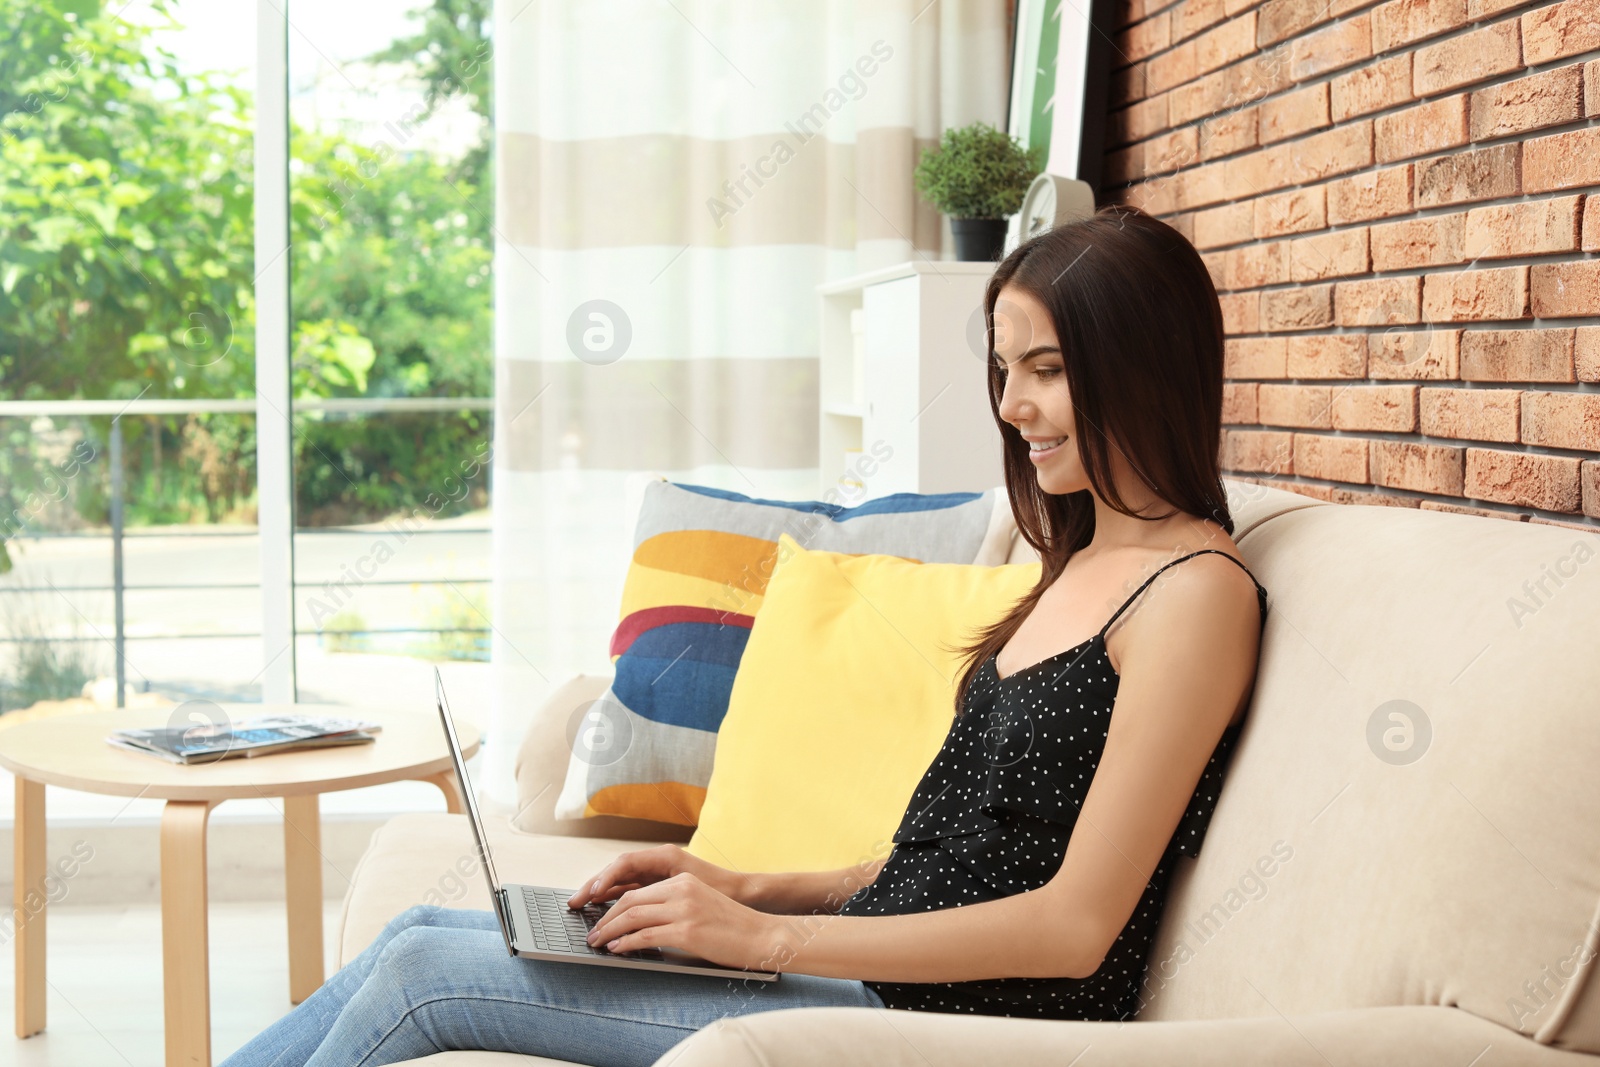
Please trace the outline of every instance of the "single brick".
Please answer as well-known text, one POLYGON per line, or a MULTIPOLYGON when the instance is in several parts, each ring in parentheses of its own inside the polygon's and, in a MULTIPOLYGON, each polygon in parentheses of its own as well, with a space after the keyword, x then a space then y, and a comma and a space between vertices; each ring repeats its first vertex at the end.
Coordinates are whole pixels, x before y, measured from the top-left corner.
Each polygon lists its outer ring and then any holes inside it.
POLYGON ((1353 123, 1278 146, 1274 151, 1282 153, 1288 161, 1287 171, 1291 184, 1309 184, 1331 176, 1369 167, 1373 162, 1373 124, 1369 119, 1353 123))
POLYGON ((1330 107, 1332 120, 1339 124, 1351 118, 1407 103, 1416 98, 1412 90, 1412 53, 1408 52, 1367 64, 1331 79, 1330 107))
POLYGON ((1341 430, 1365 430, 1404 433, 1416 432, 1417 426, 1417 394, 1419 387, 1414 385, 1371 386, 1349 385, 1336 388, 1332 399, 1334 427, 1341 430))
POLYGON ((1251 291, 1236 293, 1219 293, 1218 297, 1223 320, 1224 331, 1227 336, 1260 332, 1259 305, 1259 293, 1251 291))
POLYGON ((1286 356, 1286 339, 1282 337, 1263 337, 1259 338, 1226 338, 1225 343, 1225 357, 1224 376, 1228 378, 1285 378, 1286 356))
POLYGON ((1278 482, 1266 481, 1265 484, 1311 498, 1331 503, 1335 487, 1318 485, 1312 483, 1278 482))
POLYGON ((1222 417, 1222 423, 1251 425, 1258 423, 1256 394, 1259 387, 1258 383, 1246 383, 1224 382, 1222 417))
POLYGON ((1327 224, 1325 186, 1313 186, 1293 190, 1284 194, 1262 197, 1254 201, 1253 228, 1255 238, 1266 238, 1325 228, 1327 224))
POLYGON ((1375 379, 1438 380, 1456 380, 1459 376, 1459 348, 1460 330, 1436 329, 1413 331, 1392 328, 1381 333, 1368 334, 1368 377, 1375 379))
POLYGON ((1167 14, 1162 13, 1121 31, 1113 39, 1115 43, 1114 51, 1127 63, 1143 59, 1167 48, 1170 40, 1170 24, 1167 14))
POLYGON ((1261 330, 1268 332, 1305 330, 1332 326, 1331 285, 1319 285, 1306 285, 1265 291, 1260 294, 1261 330))
POLYGON ((1522 141, 1523 173, 1523 192, 1532 193, 1600 184, 1600 126, 1580 129, 1565 133, 1522 141))
POLYGON ((1128 186, 1124 193, 1124 202, 1140 208, 1148 213, 1156 215, 1170 215, 1179 209, 1175 183, 1161 178, 1152 180, 1144 181, 1128 186))
POLYGON ((1259 137, 1262 144, 1276 142, 1311 130, 1325 127, 1330 124, 1327 82, 1319 82, 1307 88, 1270 99, 1259 105, 1259 137))
POLYGON ((1368 233, 1365 227, 1290 240, 1290 276, 1293 281, 1310 281, 1333 277, 1365 273, 1369 270, 1368 233))
POLYGON ((1583 78, 1585 90, 1585 112, 1587 116, 1592 117, 1600 116, 1600 59, 1585 64, 1583 78))
POLYGON ((1106 181, 1110 183, 1121 184, 1133 181, 1143 176, 1144 149, 1140 144, 1107 152, 1104 157, 1104 172, 1106 181))
MULTIPOLYGON (((1509 521, 1527 521, 1527 516, 1503 511, 1462 506, 1439 501, 1424 499, 1419 502, 1419 509, 1470 515, 1480 517, 1502 519, 1509 521)), ((1528 0, 1519 0, 1520 3, 1528 0)))
POLYGON ((1465 495, 1469 498, 1570 513, 1578 511, 1581 498, 1578 477, 1579 460, 1575 458, 1469 447, 1467 451, 1465 495))
POLYGON ((1201 259, 1212 281, 1213 286, 1220 294, 1228 288, 1226 273, 1226 254, 1219 252, 1201 252, 1201 259))
POLYGON ((1584 514, 1591 517, 1600 518, 1600 461, 1582 461, 1580 470, 1582 509, 1584 514))
POLYGON ((1223 205, 1217 208, 1198 211, 1193 215, 1195 236, 1192 243, 1198 248, 1211 248, 1251 241, 1255 238, 1254 225, 1255 211, 1251 201, 1223 205))
POLYGON ((1226 289, 1256 288, 1290 281, 1290 259, 1289 240, 1255 244, 1226 251, 1226 289))
POLYGON ((1569 522, 1535 516, 1528 516, 1527 521, 1531 524, 1537 524, 1564 528, 1592 535, 1600 528, 1593 524, 1577 522, 1569 522))
MULTIPOLYGON (((1595 194, 1590 194, 1585 197, 1582 212, 1582 226, 1581 247, 1585 252, 1600 252, 1600 201, 1595 194)), ((1600 78, 1600 71, 1596 71, 1596 76, 1600 78)))
POLYGON ((1224 94, 1236 107, 1238 103, 1254 101, 1281 91, 1293 84, 1292 70, 1294 42, 1286 42, 1252 54, 1217 74, 1224 76, 1224 94))
POLYGON ((1415 201, 1417 209, 1513 196, 1520 192, 1520 143, 1509 143, 1420 161, 1415 164, 1415 201))
POLYGON ((1374 120, 1375 140, 1374 158, 1379 162, 1388 162, 1458 147, 1468 143, 1467 94, 1459 93, 1381 116, 1374 120))
POLYGON ((1470 330, 1464 332, 1461 357, 1461 379, 1467 381, 1534 382, 1574 382, 1574 329, 1564 329, 1470 330))
POLYGON ((1366 377, 1368 350, 1366 334, 1328 334, 1324 335, 1292 335, 1288 337, 1286 356, 1286 377, 1301 379, 1349 379, 1366 377))
POLYGON ((1576 121, 1583 117, 1582 64, 1568 66, 1473 91, 1470 100, 1470 136, 1473 141, 1485 140, 1576 121))
POLYGON ((1371 14, 1371 47, 1374 54, 1388 52, 1411 43, 1444 33, 1466 24, 1468 20, 1466 0, 1391 0, 1376 7, 1371 14))
POLYGON ((1268 0, 1258 10, 1256 44, 1263 47, 1297 36, 1332 17, 1326 0, 1268 0))
POLYGON ((1520 391, 1511 389, 1498 390, 1434 387, 1423 389, 1420 394, 1420 410, 1421 434, 1433 437, 1513 443, 1518 441, 1520 430, 1520 391))
POLYGON ((1231 470, 1254 471, 1284 474, 1292 473, 1292 447, 1293 433, 1288 431, 1256 431, 1224 429, 1222 445, 1223 459, 1222 466, 1231 470))
POLYGON ((1468 0, 1468 14, 1469 20, 1475 22, 1482 21, 1494 15, 1509 11, 1521 7, 1525 7, 1542 0, 1468 0))
POLYGON ((1108 117, 1108 144, 1114 146, 1144 140, 1169 127, 1168 94, 1163 94, 1111 113, 1108 117))
POLYGON ((1199 163, 1198 142, 1198 131, 1193 127, 1185 127, 1159 135, 1144 143, 1145 152, 1143 166, 1145 175, 1163 173, 1199 163))
POLYGON ((1171 8, 1170 21, 1170 38, 1175 42, 1185 40, 1228 17, 1225 3, 1221 0, 1185 0, 1171 8))
POLYGON ((1423 288, 1423 318, 1425 322, 1452 322, 1486 320, 1514 320, 1529 317, 1529 266, 1435 273, 1425 276, 1423 288))
POLYGON ((1291 78, 1295 81, 1303 81, 1326 72, 1339 69, 1368 58, 1373 54, 1369 15, 1361 14, 1298 38, 1290 43, 1292 57, 1290 67, 1291 78))
POLYGON ((1145 98, 1148 94, 1145 78, 1145 63, 1141 62, 1114 71, 1111 75, 1111 86, 1108 95, 1108 108, 1115 109, 1145 98))
POLYGON ((1529 282, 1533 316, 1541 318, 1600 316, 1600 259, 1568 262, 1539 264, 1532 265, 1529 282))
POLYGON ((1340 282, 1334 289, 1334 323, 1339 326, 1385 326, 1420 323, 1421 276, 1402 276, 1398 277, 1340 282))
POLYGON ((1372 270, 1382 272, 1429 266, 1448 265, 1464 262, 1463 237, 1466 217, 1464 211, 1372 226, 1370 231, 1372 270))
POLYGON ((1522 442, 1531 445, 1595 452, 1600 450, 1600 394, 1586 394, 1566 392, 1524 391, 1521 398, 1522 414, 1522 442))
POLYGON ((1256 11, 1248 11, 1238 17, 1227 21, 1194 39, 1196 75, 1215 71, 1257 51, 1256 11))
POLYGON ((1464 447, 1401 441, 1377 440, 1371 442, 1370 465, 1372 483, 1380 486, 1461 497, 1464 483, 1464 447))
POLYGON ((1574 368, 1577 379, 1583 382, 1600 382, 1600 326, 1577 327, 1574 346, 1574 368))
POLYGON ((1210 160, 1239 152, 1257 145, 1258 111, 1252 106, 1228 111, 1204 120, 1199 127, 1198 144, 1202 160, 1210 160))
POLYGON ((1369 483, 1368 464, 1368 439, 1357 437, 1295 433, 1293 445, 1293 469, 1299 476, 1361 484, 1369 483))
POLYGON ((1193 122, 1216 113, 1240 106, 1249 100, 1230 98, 1226 90, 1229 76, 1226 70, 1212 73, 1169 90, 1164 96, 1169 99, 1168 110, 1170 123, 1175 126, 1193 122))
POLYGON ((1526 65, 1534 66, 1567 56, 1600 48, 1600 8, 1591 0, 1568 0, 1524 14, 1520 19, 1526 65))
POLYGON ((1172 176, 1178 202, 1184 209, 1221 203, 1234 198, 1227 181, 1226 163, 1218 162, 1190 168, 1172 176))
MULTIPOLYGON (((1418 49, 1414 54, 1413 89, 1417 96, 1429 96, 1492 78, 1522 68, 1519 25, 1517 20, 1507 20, 1418 49)), ((1478 101, 1474 98, 1472 108, 1475 113, 1478 101)))
POLYGON ((1326 186, 1328 221, 1332 226, 1408 213, 1413 209, 1413 164, 1409 162, 1380 170, 1368 171, 1332 182, 1326 186))
POLYGON ((1466 259, 1473 260, 1576 251, 1579 247, 1580 215, 1580 196, 1476 208, 1468 211, 1462 248, 1466 259))
POLYGON ((1194 41, 1190 40, 1149 58, 1146 75, 1148 89, 1152 92, 1164 91, 1193 80, 1201 73, 1197 66, 1194 41))
POLYGON ((1330 403, 1332 387, 1264 383, 1260 385, 1258 395, 1259 422, 1264 425, 1315 428, 1331 428, 1330 403))
POLYGON ((1349 506, 1378 506, 1400 508, 1419 508, 1420 501, 1416 498, 1392 494, 1365 492, 1332 486, 1329 496, 1330 501, 1337 504, 1349 506))

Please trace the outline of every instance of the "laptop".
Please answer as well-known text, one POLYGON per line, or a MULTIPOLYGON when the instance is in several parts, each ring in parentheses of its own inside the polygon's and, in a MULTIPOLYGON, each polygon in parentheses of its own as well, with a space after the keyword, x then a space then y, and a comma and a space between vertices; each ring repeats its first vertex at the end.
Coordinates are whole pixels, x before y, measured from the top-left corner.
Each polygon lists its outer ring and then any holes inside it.
POLYGON ((722 966, 674 948, 651 948, 615 953, 586 941, 587 934, 615 902, 590 902, 580 909, 569 908, 566 902, 576 890, 499 882, 439 673, 434 668, 438 708, 494 906, 508 951, 513 956, 562 962, 643 969, 776 982, 781 973, 722 966))

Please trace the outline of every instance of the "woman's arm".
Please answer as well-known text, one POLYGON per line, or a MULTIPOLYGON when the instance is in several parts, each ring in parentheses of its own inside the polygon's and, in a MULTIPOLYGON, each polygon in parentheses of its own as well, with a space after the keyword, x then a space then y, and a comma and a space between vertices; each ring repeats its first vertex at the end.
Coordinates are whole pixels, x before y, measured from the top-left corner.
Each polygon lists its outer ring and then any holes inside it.
POLYGON ((755 873, 743 876, 744 885, 738 900, 747 906, 760 911, 775 914, 809 914, 820 910, 829 914, 837 913, 846 901, 863 887, 873 882, 886 861, 885 857, 833 871, 814 872, 755 873))

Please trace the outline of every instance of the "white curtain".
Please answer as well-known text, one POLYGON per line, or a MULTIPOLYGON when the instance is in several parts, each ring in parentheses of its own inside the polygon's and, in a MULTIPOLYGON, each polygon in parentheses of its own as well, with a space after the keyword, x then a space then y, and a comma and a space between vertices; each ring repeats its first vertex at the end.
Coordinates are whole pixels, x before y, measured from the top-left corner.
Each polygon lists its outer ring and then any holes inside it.
POLYGON ((947 128, 981 120, 1004 129, 1010 43, 1010 4, 993 0, 762 0, 502 0, 495 9, 497 168, 495 291, 497 381, 493 473, 493 684, 483 787, 486 803, 505 811, 513 804, 512 763, 535 706, 574 672, 610 673, 609 643, 631 547, 632 497, 648 472, 761 497, 818 499, 817 284, 917 257, 948 258, 948 225, 916 194, 911 173, 918 157, 947 128))

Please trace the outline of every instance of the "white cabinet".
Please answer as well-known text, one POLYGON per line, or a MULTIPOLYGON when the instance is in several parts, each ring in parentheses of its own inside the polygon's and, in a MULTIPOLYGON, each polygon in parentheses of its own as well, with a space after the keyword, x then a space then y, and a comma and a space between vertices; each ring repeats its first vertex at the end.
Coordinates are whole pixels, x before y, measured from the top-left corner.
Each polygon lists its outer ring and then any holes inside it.
POLYGON ((917 260, 818 286, 822 307, 819 379, 819 463, 822 494, 835 491, 840 502, 854 503, 898 492, 934 493, 983 490, 1003 484, 1000 437, 988 404, 982 310, 985 288, 994 263, 917 260))

